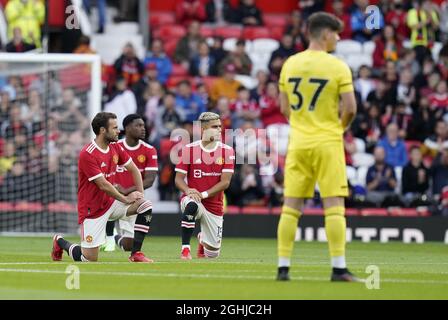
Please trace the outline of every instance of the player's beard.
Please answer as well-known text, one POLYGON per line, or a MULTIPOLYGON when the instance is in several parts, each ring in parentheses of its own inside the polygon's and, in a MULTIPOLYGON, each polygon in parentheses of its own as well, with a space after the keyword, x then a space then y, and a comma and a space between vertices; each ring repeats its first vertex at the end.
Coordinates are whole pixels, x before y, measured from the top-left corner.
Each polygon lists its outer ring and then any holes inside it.
POLYGON ((113 142, 117 142, 118 140, 118 136, 114 134, 107 134, 105 138, 106 142, 109 144, 113 142))

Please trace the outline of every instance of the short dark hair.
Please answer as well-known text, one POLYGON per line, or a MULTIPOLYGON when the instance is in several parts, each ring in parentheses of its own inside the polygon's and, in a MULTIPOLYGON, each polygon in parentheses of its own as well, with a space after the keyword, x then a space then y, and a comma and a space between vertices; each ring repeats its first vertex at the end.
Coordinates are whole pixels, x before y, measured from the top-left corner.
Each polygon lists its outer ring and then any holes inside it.
POLYGON ((338 18, 335 15, 324 12, 317 12, 313 14, 308 18, 308 27, 309 33, 312 38, 320 38, 321 32, 325 29, 330 29, 331 31, 340 32, 343 30, 343 22, 338 18))
POLYGON ((140 119, 144 120, 143 119, 142 116, 141 116, 137 114, 128 114, 123 120, 123 127, 125 131, 127 129, 125 128, 135 120, 140 119))
POLYGON ((117 117, 114 113, 106 112, 99 112, 93 119, 91 123, 93 131, 97 135, 99 134, 100 130, 101 127, 108 128, 109 120, 110 119, 117 119, 117 117))

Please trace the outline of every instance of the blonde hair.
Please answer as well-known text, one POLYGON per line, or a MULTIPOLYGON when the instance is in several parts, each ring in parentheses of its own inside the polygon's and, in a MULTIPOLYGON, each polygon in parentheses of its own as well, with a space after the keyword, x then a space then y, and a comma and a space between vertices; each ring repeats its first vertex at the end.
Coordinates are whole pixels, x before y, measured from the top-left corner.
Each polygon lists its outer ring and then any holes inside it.
POLYGON ((220 116, 216 113, 212 112, 204 112, 202 113, 201 113, 198 119, 201 123, 201 124, 205 122, 217 120, 220 120, 220 116))

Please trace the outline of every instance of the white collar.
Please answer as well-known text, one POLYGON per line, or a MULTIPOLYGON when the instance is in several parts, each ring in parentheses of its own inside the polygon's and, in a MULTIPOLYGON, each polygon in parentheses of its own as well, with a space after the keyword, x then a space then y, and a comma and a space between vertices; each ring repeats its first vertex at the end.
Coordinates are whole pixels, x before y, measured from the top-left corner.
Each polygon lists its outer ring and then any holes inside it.
POLYGON ((96 144, 95 140, 92 141, 92 142, 99 151, 105 154, 109 153, 109 144, 108 146, 106 150, 105 150, 101 148, 96 144))
POLYGON ((141 140, 139 138, 138 143, 137 145, 133 147, 129 146, 126 142, 126 139, 123 139, 123 143, 126 149, 133 151, 138 149, 139 148, 141 144, 141 140))
POLYGON ((210 153, 216 151, 216 150, 218 147, 220 143, 221 142, 217 141, 215 147, 212 149, 207 149, 203 146, 202 141, 201 139, 199 142, 199 144, 200 148, 205 152, 210 153))

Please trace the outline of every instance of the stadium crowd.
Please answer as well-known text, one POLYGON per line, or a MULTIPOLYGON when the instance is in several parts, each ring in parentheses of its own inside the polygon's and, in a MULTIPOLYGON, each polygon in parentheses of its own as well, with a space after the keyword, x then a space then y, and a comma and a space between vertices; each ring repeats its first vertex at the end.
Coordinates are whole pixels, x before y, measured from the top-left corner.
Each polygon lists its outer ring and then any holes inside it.
MULTIPOLYGON (((351 191, 348 206, 367 207, 401 206, 405 207, 430 206, 438 213, 448 214, 448 1, 375 1, 380 10, 380 29, 366 29, 368 0, 342 1, 307 0, 298 2, 298 9, 284 17, 286 23, 277 39, 280 45, 272 52, 266 69, 259 69, 247 52, 247 38, 239 37, 231 51, 225 50, 223 44, 227 35, 206 35, 207 27, 228 29, 228 35, 237 24, 246 28, 265 25, 264 16, 254 0, 241 0, 236 8, 227 0, 217 1, 184 0, 179 2, 175 13, 178 26, 183 32, 175 40, 166 38, 162 27, 152 27, 150 46, 144 59, 139 59, 132 44, 127 44, 112 66, 103 66, 103 109, 116 113, 121 120, 129 113, 139 113, 146 118, 147 141, 158 149, 160 162, 158 188, 161 200, 177 200, 178 194, 174 185, 174 166, 169 159, 170 135, 174 128, 183 128, 192 133, 192 121, 196 120, 201 112, 209 110, 221 114, 224 129, 252 129, 261 134, 261 129, 267 129, 267 139, 263 140, 263 150, 274 160, 278 170, 264 164, 238 165, 231 185, 226 194, 229 205, 246 206, 280 206, 282 199, 283 175, 288 123, 280 112, 277 81, 282 64, 290 56, 307 48, 306 18, 315 11, 325 10, 333 12, 346 24, 340 38, 356 40, 360 43, 373 42, 372 66, 363 65, 353 72, 358 108, 357 117, 350 130, 344 135, 348 177, 351 191), (443 44, 435 60, 432 51, 436 43, 443 44)), ((89 120, 86 113, 87 91, 61 85, 59 72, 52 72, 49 91, 38 76, 20 76, 0 77, 0 166, 1 200, 10 201, 22 199, 52 201, 55 193, 63 200, 73 201, 70 196, 76 188, 76 158, 81 146, 89 140, 89 120), (50 179, 59 179, 59 192, 40 190, 43 185, 51 187, 50 179), (32 186, 26 191, 20 188, 26 184, 32 186), (46 94, 47 103, 43 102, 44 90, 46 94)), ((9 52, 22 52, 41 45, 35 38, 23 38, 20 23, 10 23, 12 41, 2 48, 9 52)), ((89 38, 82 36, 76 53, 91 53, 89 38)), ((258 148, 247 142, 241 156, 246 157, 258 148)), ((314 199, 309 201, 308 206, 317 205, 314 199)))

